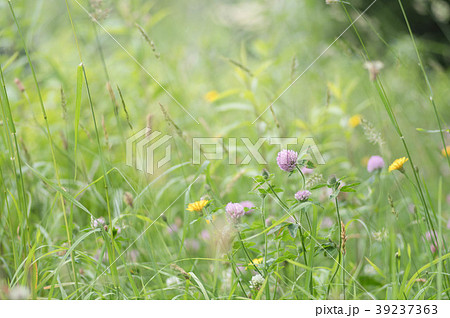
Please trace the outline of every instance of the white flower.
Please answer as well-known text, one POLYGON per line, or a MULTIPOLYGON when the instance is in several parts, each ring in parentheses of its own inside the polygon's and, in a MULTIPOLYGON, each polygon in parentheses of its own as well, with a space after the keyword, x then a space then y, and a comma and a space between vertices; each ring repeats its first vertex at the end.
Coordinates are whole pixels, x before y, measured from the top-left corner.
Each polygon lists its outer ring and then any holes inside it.
POLYGON ((255 274, 257 275, 253 276, 250 282, 250 288, 252 289, 259 290, 262 286, 263 285, 265 280, 260 274, 255 274))
POLYGON ((30 296, 30 291, 27 287, 23 286, 14 286, 9 292, 9 299, 12 300, 25 300, 29 298, 30 296))
POLYGON ((168 287, 173 287, 178 285, 182 282, 181 281, 177 276, 172 276, 168 278, 167 277, 166 283, 168 287))
POLYGON ((366 63, 365 61, 364 68, 366 68, 369 72, 369 76, 371 81, 375 81, 376 78, 380 71, 384 66, 384 64, 380 61, 367 61, 366 63))

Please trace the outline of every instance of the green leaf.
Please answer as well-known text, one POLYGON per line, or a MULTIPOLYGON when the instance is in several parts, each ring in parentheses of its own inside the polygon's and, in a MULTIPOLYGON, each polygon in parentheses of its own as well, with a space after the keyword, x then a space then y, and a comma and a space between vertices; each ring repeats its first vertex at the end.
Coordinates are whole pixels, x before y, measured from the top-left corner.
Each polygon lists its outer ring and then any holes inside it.
POLYGON ((92 213, 84 206, 78 201, 70 194, 60 187, 55 185, 48 179, 42 175, 37 171, 25 162, 24 164, 37 176, 43 181, 50 187, 54 190, 60 193, 61 193, 64 198, 72 203, 76 206, 87 213, 92 217, 93 217, 92 213))
POLYGON ((386 278, 385 274, 381 271, 381 269, 366 257, 365 258, 369 263, 375 270, 378 274, 379 274, 384 278, 386 278))
POLYGON ((295 223, 292 223, 287 226, 287 227, 292 238, 295 238, 297 234, 299 226, 299 225, 295 223))
POLYGON ((255 182, 260 183, 264 183, 265 181, 264 177, 263 177, 259 175, 254 177, 255 182))
POLYGON ((313 190, 325 187, 328 185, 326 184, 319 184, 314 186, 310 189, 313 190))
POLYGON ((429 133, 437 133, 446 132, 450 133, 450 129, 435 130, 431 130, 420 128, 416 128, 417 131, 429 133))
POLYGON ((83 66, 81 63, 77 68, 77 77, 76 98, 76 103, 75 116, 74 137, 74 155, 76 159, 77 150, 78 138, 78 130, 80 118, 81 108, 82 85, 83 79, 83 66))
POLYGON ((206 290, 203 285, 199 279, 193 272, 189 272, 189 273, 195 281, 197 283, 198 287, 202 293, 205 299, 205 300, 209 300, 208 294, 207 294, 206 290))
POLYGON ((348 186, 343 186, 340 190, 340 192, 356 192, 356 190, 348 186))

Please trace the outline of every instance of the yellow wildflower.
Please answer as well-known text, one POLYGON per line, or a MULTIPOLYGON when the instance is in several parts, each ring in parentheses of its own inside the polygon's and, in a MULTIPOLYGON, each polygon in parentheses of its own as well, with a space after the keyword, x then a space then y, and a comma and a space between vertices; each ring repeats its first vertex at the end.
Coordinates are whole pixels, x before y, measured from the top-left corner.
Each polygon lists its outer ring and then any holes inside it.
POLYGON ((366 167, 369 160, 369 158, 370 157, 366 156, 362 158, 361 161, 362 166, 366 167))
POLYGON ((205 218, 206 223, 209 224, 214 221, 215 221, 216 217, 216 215, 212 215, 209 219, 207 218, 205 218))
POLYGON ((446 153, 449 157, 450 155, 450 146, 446 146, 446 148, 443 148, 441 151, 442 155, 445 156, 446 156, 446 153))
POLYGON ((399 171, 403 172, 403 166, 405 162, 409 160, 407 159, 409 158, 403 157, 395 160, 389 167, 389 172, 391 172, 395 170, 399 170, 399 171))
POLYGON ((362 118, 362 116, 358 114, 353 116, 349 119, 348 123, 349 125, 349 126, 353 128, 356 127, 361 124, 362 118))
POLYGON ((262 257, 260 258, 256 258, 252 260, 253 261, 249 263, 248 266, 257 265, 261 264, 262 263, 263 263, 264 258, 262 257))
POLYGON ((203 210, 208 204, 211 201, 205 200, 200 200, 189 204, 187 210, 192 212, 193 211, 199 212, 203 210))
POLYGON ((204 98, 209 102, 213 102, 218 99, 219 95, 219 93, 217 91, 213 90, 214 91, 209 91, 209 92, 205 94, 204 98))

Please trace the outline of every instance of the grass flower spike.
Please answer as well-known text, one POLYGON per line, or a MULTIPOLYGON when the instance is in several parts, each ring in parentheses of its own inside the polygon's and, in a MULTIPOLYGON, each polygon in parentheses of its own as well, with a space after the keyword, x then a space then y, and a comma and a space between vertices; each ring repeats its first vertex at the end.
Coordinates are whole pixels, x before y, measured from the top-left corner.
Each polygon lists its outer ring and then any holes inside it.
POLYGON ((409 158, 403 157, 395 160, 389 167, 389 172, 391 172, 395 170, 400 170, 398 171, 403 172, 404 171, 403 166, 405 162, 409 160, 407 159, 409 158))
POLYGON ((202 211, 208 204, 211 201, 205 200, 200 200, 189 204, 187 210, 193 212, 193 211, 198 212, 202 211))

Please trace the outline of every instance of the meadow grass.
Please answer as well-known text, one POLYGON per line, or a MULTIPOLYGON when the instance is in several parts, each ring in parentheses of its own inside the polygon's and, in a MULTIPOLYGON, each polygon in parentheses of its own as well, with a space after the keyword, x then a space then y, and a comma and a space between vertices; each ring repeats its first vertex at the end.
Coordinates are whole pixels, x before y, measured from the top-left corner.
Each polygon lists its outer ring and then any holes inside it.
POLYGON ((431 45, 415 36, 401 0, 397 4, 402 14, 404 28, 385 35, 379 29, 380 20, 370 15, 370 8, 339 1, 330 5, 318 1, 279 2, 141 1, 15 1, 0 1, 1 202, 0 215, 0 298, 75 299, 449 299, 450 164, 448 71, 437 62, 433 53, 449 43, 431 45), (171 136, 171 161, 150 175, 126 164, 126 140, 145 128, 171 136), (258 150, 267 163, 245 162, 248 152, 242 137, 255 144, 259 138, 297 137, 301 144, 288 146, 298 154, 297 166, 289 168, 277 159, 280 147, 265 141, 258 150), (195 137, 213 137, 225 157, 193 163, 192 151, 195 137), (326 164, 300 151, 303 140, 312 136, 326 164), (381 156, 385 163, 370 170, 373 155, 381 156), (403 156, 407 161, 389 166, 403 156))

